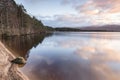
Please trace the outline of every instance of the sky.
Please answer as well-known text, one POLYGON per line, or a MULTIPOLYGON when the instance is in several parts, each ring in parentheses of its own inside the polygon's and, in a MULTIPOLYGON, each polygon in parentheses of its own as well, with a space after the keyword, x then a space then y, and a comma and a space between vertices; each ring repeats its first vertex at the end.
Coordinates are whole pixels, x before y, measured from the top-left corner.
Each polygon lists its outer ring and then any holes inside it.
POLYGON ((119 25, 120 23, 120 0, 14 0, 19 4, 23 4, 29 15, 35 16, 44 23, 44 25, 55 27, 81 27, 95 25, 100 25, 115 24, 119 25))

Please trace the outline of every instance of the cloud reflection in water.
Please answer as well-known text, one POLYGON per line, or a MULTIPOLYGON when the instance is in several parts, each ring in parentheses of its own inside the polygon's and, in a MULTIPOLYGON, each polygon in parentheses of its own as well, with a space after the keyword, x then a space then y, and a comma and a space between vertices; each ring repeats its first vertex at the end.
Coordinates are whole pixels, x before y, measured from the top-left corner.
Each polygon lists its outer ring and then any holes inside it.
POLYGON ((35 48, 31 49, 30 54, 30 58, 29 56, 28 62, 22 69, 22 70, 26 70, 25 73, 31 78, 29 79, 40 80, 118 80, 120 79, 119 74, 120 76, 120 71, 118 67, 120 67, 120 53, 119 39, 116 37, 120 37, 118 34, 120 33, 115 33, 118 35, 110 35, 113 33, 108 33, 108 37, 106 32, 105 35, 102 33, 96 34, 98 33, 90 34, 80 34, 78 33, 73 35, 71 32, 71 34, 61 35, 54 35, 44 40, 41 45, 39 45, 35 48), (103 39, 102 37, 103 35, 103 39))

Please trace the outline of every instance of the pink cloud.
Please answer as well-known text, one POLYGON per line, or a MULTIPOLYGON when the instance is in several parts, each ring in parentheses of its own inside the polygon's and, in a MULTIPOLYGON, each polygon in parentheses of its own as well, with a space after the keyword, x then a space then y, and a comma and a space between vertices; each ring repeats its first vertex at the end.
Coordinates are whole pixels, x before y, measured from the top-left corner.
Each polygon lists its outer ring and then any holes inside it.
MULTIPOLYGON (((78 10, 80 12, 84 11, 83 12, 83 13, 86 12, 84 13, 89 12, 89 13, 87 14, 92 13, 96 10, 98 10, 96 13, 97 14, 99 14, 99 12, 106 13, 106 12, 109 13, 116 13, 120 12, 120 7, 119 9, 120 5, 119 2, 120 4, 120 0, 90 0, 88 1, 84 4, 79 6, 75 6, 76 10, 78 10)), ((94 14, 95 14, 95 13, 94 13, 94 14)))
MULTIPOLYGON (((86 18, 81 18, 85 20, 83 21, 88 21, 88 19, 90 23, 91 21, 91 24, 95 25, 104 24, 102 25, 109 24, 120 24, 120 16, 119 18, 120 14, 120 7, 119 9, 120 5, 120 0, 87 0, 83 2, 82 0, 74 0, 76 1, 70 0, 64 0, 68 2, 67 4, 72 4, 72 6, 77 12, 79 16, 85 17, 86 18)), ((79 18, 81 17, 77 17, 79 18)), ((79 20, 81 19, 77 19, 79 20)), ((76 22, 76 19, 75 20, 76 22)))

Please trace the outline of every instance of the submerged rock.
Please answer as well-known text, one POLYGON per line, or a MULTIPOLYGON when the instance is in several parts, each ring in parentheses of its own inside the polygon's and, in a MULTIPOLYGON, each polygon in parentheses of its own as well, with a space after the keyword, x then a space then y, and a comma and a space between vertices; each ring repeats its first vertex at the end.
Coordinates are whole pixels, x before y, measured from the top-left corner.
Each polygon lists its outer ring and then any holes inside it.
POLYGON ((11 62, 15 64, 25 64, 26 62, 24 58, 23 57, 19 57, 17 58, 12 60, 11 62))

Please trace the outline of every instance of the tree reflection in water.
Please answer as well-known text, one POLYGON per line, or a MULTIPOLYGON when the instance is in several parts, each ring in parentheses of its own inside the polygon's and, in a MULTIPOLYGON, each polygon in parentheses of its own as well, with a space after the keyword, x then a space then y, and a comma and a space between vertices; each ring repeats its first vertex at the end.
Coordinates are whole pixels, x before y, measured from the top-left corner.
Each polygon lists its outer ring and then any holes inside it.
POLYGON ((26 35, 20 36, 16 36, 2 37, 0 38, 2 43, 17 57, 20 56, 25 58, 26 60, 29 56, 29 50, 34 47, 35 47, 39 44, 43 42, 41 41, 43 41, 45 37, 49 36, 53 33, 46 34, 42 33, 43 34, 36 34, 26 35))

